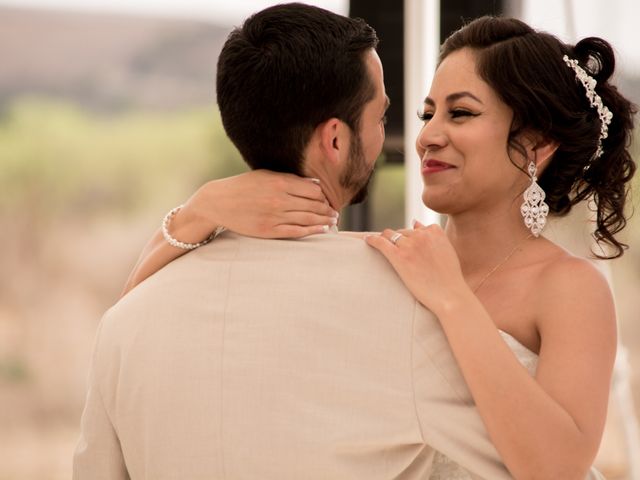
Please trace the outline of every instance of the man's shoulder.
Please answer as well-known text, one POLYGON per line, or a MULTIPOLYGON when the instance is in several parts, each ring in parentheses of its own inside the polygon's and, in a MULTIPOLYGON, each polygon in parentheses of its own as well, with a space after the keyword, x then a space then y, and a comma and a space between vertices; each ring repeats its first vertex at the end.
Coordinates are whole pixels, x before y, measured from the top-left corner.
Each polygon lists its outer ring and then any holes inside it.
POLYGON ((287 273, 295 271, 297 279, 306 274, 319 276, 322 272, 348 272, 352 276, 366 276, 375 273, 375 277, 386 277, 394 282, 399 280, 386 260, 360 238, 346 234, 329 234, 315 235, 299 239, 261 239, 239 235, 232 232, 225 232, 212 242, 186 254, 170 263, 135 287, 112 308, 115 312, 123 310, 134 310, 142 303, 147 309, 150 304, 163 303, 166 298, 184 297, 190 292, 195 295, 204 288, 214 291, 219 290, 229 280, 230 272, 237 273, 232 279, 242 278, 245 273, 250 271, 253 277, 260 276, 286 277, 287 273))
POLYGON ((246 237, 226 232, 213 242, 189 253, 171 263, 133 289, 113 308, 112 317, 136 317, 138 322, 150 317, 167 317, 167 312, 180 311, 183 317, 199 305, 223 305, 235 302, 259 305, 263 308, 273 303, 290 303, 292 307, 311 298, 326 298, 337 305, 348 305, 355 314, 368 312, 382 304, 391 306, 404 315, 423 310, 411 295, 384 257, 359 238, 350 235, 332 234, 317 235, 295 240, 268 240, 246 237))
POLYGON ((219 243, 206 246, 190 258, 193 267, 208 262, 216 262, 224 259, 234 264, 248 264, 257 269, 277 269, 270 274, 280 275, 279 271, 295 271, 297 276, 303 275, 305 271, 311 274, 321 275, 325 272, 341 272, 351 277, 368 278, 374 276, 395 283, 400 282, 393 269, 382 255, 364 242, 363 238, 359 238, 349 234, 333 234, 329 233, 310 236, 300 239, 257 239, 233 234, 216 239, 219 243))
POLYGON ((229 284, 253 285, 263 290, 273 282, 287 288, 302 290, 317 285, 325 288, 329 283, 344 285, 347 290, 359 291, 366 287, 366 291, 385 290, 388 297, 393 291, 403 298, 412 298, 391 266, 381 254, 366 244, 363 238, 348 234, 320 234, 298 239, 262 239, 243 236, 226 231, 212 242, 178 258, 133 289, 128 295, 132 303, 142 302, 147 304, 151 301, 162 304, 165 297, 170 297, 175 304, 175 296, 197 297, 199 292, 206 290, 208 295, 225 290, 229 284))
POLYGON ((238 235, 230 232, 226 232, 213 242, 200 249, 199 253, 190 258, 195 261, 201 254, 203 258, 222 258, 233 252, 234 257, 251 252, 256 252, 256 256, 261 254, 276 255, 280 252, 286 252, 289 259, 294 262, 298 257, 315 256, 334 258, 349 257, 352 262, 369 262, 373 260, 374 264, 384 265, 384 259, 363 241, 364 234, 344 233, 333 233, 313 235, 299 239, 262 239, 238 235))

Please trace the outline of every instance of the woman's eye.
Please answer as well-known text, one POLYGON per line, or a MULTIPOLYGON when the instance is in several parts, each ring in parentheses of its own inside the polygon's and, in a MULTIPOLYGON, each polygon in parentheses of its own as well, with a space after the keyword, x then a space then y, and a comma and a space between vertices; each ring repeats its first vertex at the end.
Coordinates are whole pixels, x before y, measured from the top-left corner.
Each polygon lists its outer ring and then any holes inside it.
POLYGON ((381 122, 383 125, 387 125, 388 119, 387 115, 385 115, 381 118, 381 122))
POLYGON ((450 111, 450 114, 452 118, 466 117, 469 116, 477 116, 471 112, 467 110, 456 109, 450 111))
POLYGON ((433 114, 430 112, 424 112, 418 111, 417 114, 418 118, 422 121, 425 122, 429 120, 433 117, 433 114))

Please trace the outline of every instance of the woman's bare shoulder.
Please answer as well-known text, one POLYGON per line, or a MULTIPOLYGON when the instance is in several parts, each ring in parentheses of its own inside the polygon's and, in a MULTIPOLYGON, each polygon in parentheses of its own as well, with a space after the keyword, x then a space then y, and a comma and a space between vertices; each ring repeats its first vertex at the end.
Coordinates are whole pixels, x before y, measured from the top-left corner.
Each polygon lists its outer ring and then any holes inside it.
POLYGON ((547 289, 568 293, 572 292, 601 291, 610 293, 609 283, 605 273, 605 262, 576 256, 558 246, 552 254, 544 264, 540 271, 540 276, 539 280, 543 287, 547 289))
POLYGON ((541 334, 555 331, 565 335, 570 331, 574 334, 582 334, 592 336, 604 335, 615 338, 615 310, 612 292, 606 275, 603 270, 604 264, 586 258, 575 256, 563 250, 558 250, 556 254, 541 268, 536 282, 538 291, 538 326, 541 334))

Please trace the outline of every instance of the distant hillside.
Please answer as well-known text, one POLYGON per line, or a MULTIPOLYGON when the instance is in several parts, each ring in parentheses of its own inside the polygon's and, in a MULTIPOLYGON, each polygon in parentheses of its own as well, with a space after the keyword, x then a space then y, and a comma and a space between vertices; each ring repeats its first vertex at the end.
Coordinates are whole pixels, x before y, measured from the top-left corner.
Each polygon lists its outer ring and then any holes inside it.
MULTIPOLYGON (((32 94, 53 96, 72 100, 94 110, 109 111, 132 107, 159 109, 171 109, 215 103, 215 77, 217 56, 231 27, 221 27, 210 23, 182 20, 173 20, 109 14, 74 13, 0 7, 0 111, 14 97, 32 94)), ((640 104, 640 77, 620 76, 620 88, 636 102, 640 104)))
POLYGON ((73 100, 93 109, 107 111, 130 107, 169 109, 215 102, 215 76, 217 56, 230 29, 202 22, 198 22, 100 14, 72 13, 24 9, 0 8, 0 108, 5 107, 12 97, 33 94, 61 97, 73 100))

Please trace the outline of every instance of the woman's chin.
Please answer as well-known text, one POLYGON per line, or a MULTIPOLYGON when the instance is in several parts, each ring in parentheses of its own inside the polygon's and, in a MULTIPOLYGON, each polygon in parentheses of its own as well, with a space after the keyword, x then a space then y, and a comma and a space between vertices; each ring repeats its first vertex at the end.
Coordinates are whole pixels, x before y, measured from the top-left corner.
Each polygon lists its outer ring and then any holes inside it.
POLYGON ((451 208, 450 201, 449 201, 441 196, 435 195, 431 192, 424 189, 422 195, 422 201, 425 206, 430 209, 440 214, 445 214, 449 213, 449 209, 451 208))

